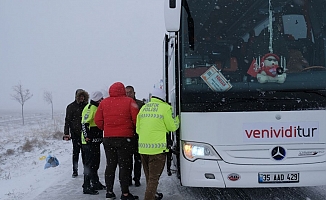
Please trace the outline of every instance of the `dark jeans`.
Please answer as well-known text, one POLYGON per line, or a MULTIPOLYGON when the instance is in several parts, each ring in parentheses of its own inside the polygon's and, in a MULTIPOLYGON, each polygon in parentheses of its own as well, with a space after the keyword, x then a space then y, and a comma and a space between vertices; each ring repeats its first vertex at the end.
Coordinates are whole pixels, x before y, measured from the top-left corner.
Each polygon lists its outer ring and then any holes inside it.
POLYGON ((134 137, 132 142, 133 148, 132 157, 130 166, 131 170, 130 177, 130 183, 132 180, 132 170, 134 174, 133 180, 138 180, 139 182, 141 175, 141 165, 142 167, 141 161, 141 157, 139 153, 138 152, 138 137, 134 137))
POLYGON ((146 188, 144 200, 153 200, 155 199, 155 195, 159 181, 161 175, 165 165, 166 159, 166 153, 160 153, 162 154, 153 155, 149 155, 141 154, 141 157, 144 171, 146 179, 146 188))
POLYGON ((95 185, 99 183, 98 168, 99 170, 100 160, 100 143, 91 143, 87 144, 82 144, 82 148, 84 153, 84 182, 83 187, 90 187, 90 183, 92 183, 92 185, 95 185))
POLYGON ((113 137, 115 138, 103 138, 103 143, 105 151, 106 157, 106 161, 107 163, 105 173, 105 181, 107 188, 107 192, 113 192, 113 190, 116 168, 119 164, 119 175, 120 185, 122 193, 129 193, 129 178, 131 169, 130 168, 131 159, 132 153, 132 149, 131 144, 132 138, 113 137))
POLYGON ((83 151, 81 147, 81 139, 72 139, 73 149, 72 161, 73 165, 73 172, 77 172, 78 174, 78 167, 79 155, 81 151, 82 162, 84 165, 84 155, 83 151))

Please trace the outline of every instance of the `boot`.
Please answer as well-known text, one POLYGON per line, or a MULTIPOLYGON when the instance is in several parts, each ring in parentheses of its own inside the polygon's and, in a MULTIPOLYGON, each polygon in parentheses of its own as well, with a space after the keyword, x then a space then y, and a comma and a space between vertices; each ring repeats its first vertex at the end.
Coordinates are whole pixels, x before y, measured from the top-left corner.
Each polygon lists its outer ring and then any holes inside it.
POLYGON ((105 190, 106 188, 106 186, 99 182, 98 181, 95 185, 94 183, 92 187, 96 190, 105 190))
POLYGON ((76 178, 78 175, 78 170, 73 170, 72 178, 76 178))
POLYGON ((106 200, 112 200, 116 199, 116 196, 114 192, 109 192, 107 193, 106 194, 106 200))
POLYGON ((98 195, 99 193, 99 192, 90 187, 87 187, 83 189, 83 194, 98 195))
POLYGON ((161 193, 156 192, 155 196, 155 200, 161 200, 163 198, 163 194, 161 193))
POLYGON ((121 196, 120 200, 137 200, 140 198, 137 196, 135 196, 130 193, 129 192, 127 196, 124 196, 122 193, 121 196))
POLYGON ((141 185, 139 179, 137 179, 133 178, 133 179, 135 182, 135 186, 138 187, 141 185))
POLYGON ((96 195, 100 193, 92 187, 91 188, 90 179, 89 175, 85 175, 84 173, 84 182, 82 186, 83 188, 83 193, 86 194, 96 195))

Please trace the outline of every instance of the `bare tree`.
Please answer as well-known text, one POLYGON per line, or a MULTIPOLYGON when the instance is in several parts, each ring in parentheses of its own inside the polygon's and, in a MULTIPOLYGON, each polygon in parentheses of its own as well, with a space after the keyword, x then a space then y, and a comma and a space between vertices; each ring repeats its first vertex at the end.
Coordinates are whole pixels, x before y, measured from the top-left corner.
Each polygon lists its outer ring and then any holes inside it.
POLYGON ((46 91, 45 91, 43 96, 45 101, 49 104, 51 104, 52 116, 52 120, 53 118, 53 99, 52 92, 46 91))
POLYGON ((15 93, 10 96, 14 97, 12 98, 21 104, 21 109, 23 125, 24 125, 24 105, 26 101, 30 99, 30 98, 34 95, 30 93, 29 89, 23 89, 23 87, 21 83, 17 83, 19 84, 15 86, 13 86, 13 89, 15 93))

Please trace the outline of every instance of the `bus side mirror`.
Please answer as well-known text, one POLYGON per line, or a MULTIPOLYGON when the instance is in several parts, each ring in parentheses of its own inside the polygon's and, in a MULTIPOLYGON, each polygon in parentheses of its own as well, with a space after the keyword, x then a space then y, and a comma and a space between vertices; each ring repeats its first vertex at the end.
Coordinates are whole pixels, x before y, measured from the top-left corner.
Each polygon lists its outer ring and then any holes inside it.
POLYGON ((165 26, 167 31, 170 32, 175 32, 179 31, 180 27, 181 6, 181 4, 182 0, 164 0, 164 8, 165 26))
POLYGON ((169 8, 176 8, 176 0, 169 0, 169 8))

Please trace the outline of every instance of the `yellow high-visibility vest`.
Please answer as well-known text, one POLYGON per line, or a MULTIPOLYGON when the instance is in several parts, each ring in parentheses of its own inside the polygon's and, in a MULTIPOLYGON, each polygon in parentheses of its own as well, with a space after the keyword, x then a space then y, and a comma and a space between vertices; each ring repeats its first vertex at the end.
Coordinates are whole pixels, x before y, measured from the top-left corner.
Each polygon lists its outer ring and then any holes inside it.
POLYGON ((167 145, 166 135, 168 132, 177 130, 179 127, 179 117, 173 118, 172 113, 172 107, 167 103, 161 100, 154 97, 155 98, 151 98, 150 102, 144 105, 139 112, 137 116, 136 131, 139 136, 139 153, 141 154, 154 155, 169 151, 168 150, 167 145))
POLYGON ((82 112, 82 122, 81 120, 82 126, 81 137, 82 144, 87 144, 86 140, 85 139, 83 129, 85 129, 85 126, 82 125, 87 123, 89 124, 88 130, 89 129, 92 127, 96 127, 98 125, 96 125, 94 120, 95 114, 97 110, 98 107, 90 104, 89 102, 84 108, 82 112))

